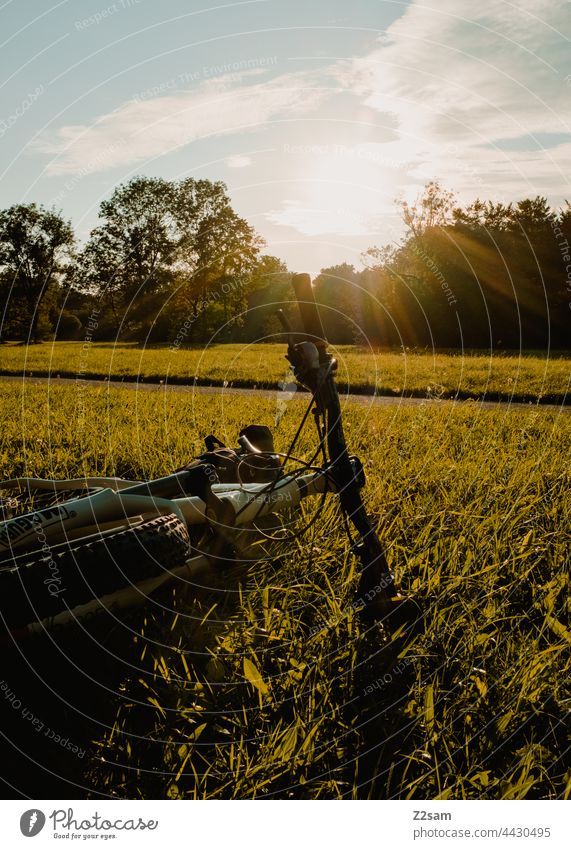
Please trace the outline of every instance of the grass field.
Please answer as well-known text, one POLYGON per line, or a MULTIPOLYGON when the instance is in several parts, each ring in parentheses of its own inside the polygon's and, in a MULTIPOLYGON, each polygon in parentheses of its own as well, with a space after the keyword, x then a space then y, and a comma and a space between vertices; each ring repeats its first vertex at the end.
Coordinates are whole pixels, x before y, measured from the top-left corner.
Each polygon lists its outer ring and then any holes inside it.
MULTIPOLYGON (((367 351, 347 345, 334 350, 339 363, 338 383, 354 392, 374 392, 391 395, 411 395, 423 397, 546 400, 561 403, 569 391, 571 376, 571 359, 558 354, 550 357, 535 355, 434 354, 405 351, 401 353, 367 351)), ((30 346, 7 345, 0 347, 0 374, 59 375, 63 377, 94 377, 192 383, 195 379, 202 384, 272 387, 287 379, 288 370, 283 344, 254 345, 240 344, 209 346, 197 349, 141 348, 135 345, 75 343, 48 343, 30 346)))
MULTIPOLYGON (((371 408, 345 406, 350 447, 366 461, 368 510, 383 519, 383 536, 402 591, 414 594, 426 614, 419 630, 389 640, 381 628, 366 629, 354 610, 355 566, 334 505, 330 503, 303 542, 284 543, 249 571, 242 567, 191 590, 175 586, 116 626, 125 647, 114 685, 104 693, 108 722, 84 726, 90 751, 80 763, 82 792, 124 798, 326 798, 511 799, 568 797, 571 787, 568 748, 571 661, 568 599, 571 532, 571 417, 545 409, 477 411, 472 406, 371 408)), ((196 407, 175 393, 141 393, 102 389, 3 386, 1 392, 0 474, 3 479, 19 474, 59 477, 98 473, 137 477, 165 474, 199 451, 203 437, 213 431, 232 444, 240 427, 251 421, 275 425, 275 401, 202 397, 196 407)), ((297 427, 304 404, 293 399, 275 430, 277 448, 283 450, 297 427)), ((160 373, 168 354, 150 351, 144 361, 145 374, 160 373)), ((265 376, 279 375, 277 352, 269 349, 265 376)), ((134 350, 120 360, 126 370, 139 361, 142 352, 134 350)), ((74 727, 73 693, 60 715, 74 727)), ((27 352, 37 362, 51 350, 46 346, 27 352)), ((309 452, 313 440, 309 429, 299 451, 309 452)), ((97 681, 113 663, 89 671, 97 681)), ((113 350, 97 349, 97 356, 110 362, 113 350)), ((561 380, 563 372, 555 369, 550 380, 561 380)))

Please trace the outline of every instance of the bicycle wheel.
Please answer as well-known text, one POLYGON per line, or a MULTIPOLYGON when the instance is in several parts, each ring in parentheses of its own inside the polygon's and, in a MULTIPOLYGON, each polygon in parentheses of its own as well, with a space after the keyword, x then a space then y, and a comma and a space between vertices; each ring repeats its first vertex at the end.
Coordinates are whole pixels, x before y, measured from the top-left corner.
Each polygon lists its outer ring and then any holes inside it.
POLYGON ((5 625, 11 630, 25 627, 31 623, 54 619, 64 613, 73 613, 74 608, 86 605, 104 596, 108 597, 119 591, 183 565, 190 553, 190 541, 186 525, 174 513, 150 519, 117 532, 99 536, 86 537, 45 550, 34 551, 14 557, 9 564, 0 567, 0 610, 5 625))

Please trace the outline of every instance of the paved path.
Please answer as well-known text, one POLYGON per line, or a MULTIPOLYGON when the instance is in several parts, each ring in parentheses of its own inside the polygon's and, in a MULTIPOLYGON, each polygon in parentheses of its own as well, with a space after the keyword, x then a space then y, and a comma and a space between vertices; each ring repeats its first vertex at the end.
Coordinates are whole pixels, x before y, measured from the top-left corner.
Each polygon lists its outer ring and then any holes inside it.
MULTIPOLYGON (((115 380, 110 381, 104 380, 83 378, 79 380, 72 378, 16 376, 0 375, 0 381, 38 385, 88 386, 151 392, 164 391, 192 394, 236 396, 243 396, 276 399, 281 396, 288 399, 298 394, 301 399, 309 396, 301 390, 297 393, 284 392, 276 389, 269 389, 171 384, 115 380)), ((363 405, 388 406, 403 405, 407 406, 432 405, 470 405, 483 409, 508 409, 557 411, 568 413, 571 408, 565 405, 496 401, 452 400, 448 399, 369 395, 365 394, 347 394, 340 391, 341 402, 359 403, 363 405)))

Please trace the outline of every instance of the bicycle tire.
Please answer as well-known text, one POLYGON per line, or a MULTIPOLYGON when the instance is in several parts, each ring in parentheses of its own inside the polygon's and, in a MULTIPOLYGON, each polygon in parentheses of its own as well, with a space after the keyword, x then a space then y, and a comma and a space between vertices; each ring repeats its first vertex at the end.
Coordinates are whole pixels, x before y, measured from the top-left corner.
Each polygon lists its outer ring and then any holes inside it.
POLYGON ((13 558, 9 565, 0 567, 0 607, 5 626, 10 630, 25 627, 31 623, 52 619, 75 608, 183 565, 190 554, 191 545, 186 524, 174 513, 144 521, 126 529, 100 537, 94 536, 54 546, 49 550, 33 551, 13 558))

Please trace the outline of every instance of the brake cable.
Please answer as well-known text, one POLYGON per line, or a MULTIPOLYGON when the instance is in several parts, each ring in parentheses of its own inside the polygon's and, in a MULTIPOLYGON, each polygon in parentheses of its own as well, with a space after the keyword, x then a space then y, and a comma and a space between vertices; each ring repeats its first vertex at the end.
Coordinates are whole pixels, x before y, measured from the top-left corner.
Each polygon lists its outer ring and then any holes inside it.
POLYGON ((362 563, 358 592, 359 600, 367 613, 375 618, 395 613, 402 600, 397 595, 393 577, 389 569, 383 548, 372 522, 368 517, 360 491, 364 483, 364 476, 356 461, 349 456, 343 430, 341 408, 334 377, 337 364, 328 349, 309 274, 295 274, 292 280, 305 332, 304 340, 294 345, 292 330, 282 311, 277 312, 288 338, 288 358, 293 368, 296 379, 312 393, 318 415, 324 419, 327 445, 330 460, 328 467, 338 493, 347 531, 351 522, 358 534, 357 542, 348 534, 352 549, 362 563))

